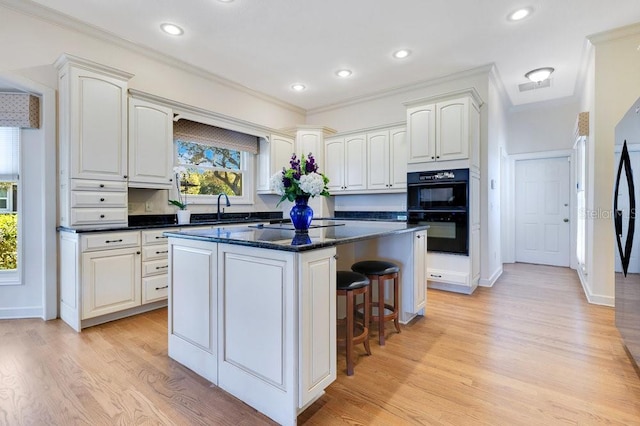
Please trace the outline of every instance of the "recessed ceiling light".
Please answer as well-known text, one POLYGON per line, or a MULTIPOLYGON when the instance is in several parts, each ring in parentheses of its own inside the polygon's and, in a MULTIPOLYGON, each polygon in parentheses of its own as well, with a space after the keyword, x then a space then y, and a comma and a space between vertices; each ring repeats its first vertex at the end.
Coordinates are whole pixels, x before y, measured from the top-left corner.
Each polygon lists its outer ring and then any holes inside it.
POLYGON ((292 90, 300 92, 305 90, 306 88, 306 86, 300 83, 295 83, 297 84, 293 84, 291 87, 292 90))
POLYGON ((554 68, 550 67, 545 67, 536 69, 535 69, 526 73, 525 77, 534 82, 539 83, 549 78, 552 72, 554 72, 554 68))
POLYGON ((347 69, 342 69, 337 71, 336 70, 336 75, 342 78, 344 78, 348 77, 352 75, 352 71, 347 69))
POLYGON ((230 3, 234 1, 235 0, 217 0, 220 2, 226 3, 230 3))
POLYGON ((515 11, 511 13, 507 16, 508 20, 513 21, 518 21, 524 19, 529 16, 533 12, 533 8, 529 7, 525 7, 527 8, 522 8, 515 11))
POLYGON ((403 59, 409 56, 411 52, 409 52, 411 51, 406 49, 402 49, 397 51, 396 50, 393 54, 393 57, 397 59, 403 59))
POLYGON ((165 33, 176 36, 181 35, 184 33, 183 29, 180 27, 174 24, 168 23, 164 23, 160 25, 160 27, 165 33))

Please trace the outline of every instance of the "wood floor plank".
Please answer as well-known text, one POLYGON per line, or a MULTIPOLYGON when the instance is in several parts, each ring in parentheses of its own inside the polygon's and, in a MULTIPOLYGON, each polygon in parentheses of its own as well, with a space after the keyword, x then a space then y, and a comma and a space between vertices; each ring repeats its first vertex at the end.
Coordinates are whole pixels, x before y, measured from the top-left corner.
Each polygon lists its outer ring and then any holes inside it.
MULTIPOLYGON (((372 356, 366 356, 362 347, 357 348, 355 376, 345 376, 346 361, 342 351, 338 352, 338 378, 312 406, 299 416, 298 424, 319 425, 640 425, 640 379, 626 354, 614 322, 614 309, 587 304, 574 271, 563 268, 523 264, 505 265, 505 273, 492 288, 480 288, 471 296, 428 289, 427 315, 411 322, 398 334, 389 330, 385 348, 372 341, 372 356)), ((59 320, 46 322, 31 319, 0 321, 0 425, 221 425, 246 426, 274 424, 268 418, 167 357, 167 309, 162 309, 76 332, 59 320)))

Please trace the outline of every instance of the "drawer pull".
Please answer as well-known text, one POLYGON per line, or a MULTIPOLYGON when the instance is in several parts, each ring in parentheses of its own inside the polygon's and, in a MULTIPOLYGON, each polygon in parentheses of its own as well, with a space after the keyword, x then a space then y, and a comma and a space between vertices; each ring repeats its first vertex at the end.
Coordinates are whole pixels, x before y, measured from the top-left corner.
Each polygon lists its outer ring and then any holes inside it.
POLYGON ((104 184, 100 184, 99 186, 100 188, 104 188, 106 186, 104 184))
POLYGON ((119 240, 105 240, 105 243, 114 243, 123 242, 123 240, 121 239, 117 239, 119 240))
POLYGON ((442 275, 432 274, 430 274, 431 277, 438 278, 442 278, 442 275))
POLYGON ((166 266, 159 266, 155 268, 157 270, 164 269, 168 268, 168 265, 164 265, 166 266))
POLYGON ((163 250, 165 251, 157 251, 154 253, 159 254, 163 254, 168 253, 168 250, 163 250))
POLYGON ((157 290, 155 291, 164 289, 168 288, 168 285, 161 287, 156 287, 155 290, 157 290))
POLYGON ((105 218, 105 216, 106 215, 102 214, 100 216, 101 219, 105 218))
POLYGON ((155 239, 166 239, 169 237, 165 236, 156 236, 155 239))
POLYGON ((100 198, 100 202, 104 202, 106 200, 104 198, 100 198))

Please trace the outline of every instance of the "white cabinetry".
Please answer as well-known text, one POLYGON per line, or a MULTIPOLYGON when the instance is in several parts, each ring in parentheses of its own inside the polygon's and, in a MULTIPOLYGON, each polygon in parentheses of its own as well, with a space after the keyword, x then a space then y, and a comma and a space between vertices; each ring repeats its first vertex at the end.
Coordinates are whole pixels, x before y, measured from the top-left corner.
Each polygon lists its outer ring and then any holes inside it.
POLYGON ((272 134, 269 141, 263 138, 260 139, 258 161, 258 176, 257 193, 273 193, 270 187, 270 180, 271 176, 284 167, 289 167, 289 162, 292 155, 295 151, 294 142, 294 137, 272 134))
POLYGON ((367 185, 367 190, 383 190, 386 192, 393 190, 406 190, 407 156, 406 131, 404 127, 399 127, 380 131, 367 133, 367 149, 368 155, 367 168, 368 172, 367 185))
POLYGON ((141 247, 141 231, 118 231, 93 233, 60 232, 60 317, 77 332, 86 327, 166 306, 167 279, 166 275, 166 239, 159 237, 166 229, 142 232, 146 239, 141 247), (152 250, 165 252, 156 254, 152 250), (159 270, 154 267, 165 265, 159 270), (155 289, 154 285, 165 288, 155 289))
MULTIPOLYGON (((469 160, 472 166, 479 166, 479 98, 475 90, 471 90, 448 97, 412 102, 407 109, 407 130, 409 145, 408 163, 430 163, 457 160, 468 160, 463 164, 459 164, 455 168, 469 167, 469 160)), ((450 167, 442 165, 434 166, 428 169, 450 167)))
POLYGON ((173 182, 173 113, 171 109, 138 99, 129 98, 129 108, 128 133, 129 137, 128 150, 128 171, 129 186, 134 187, 163 189, 171 189, 173 182))
POLYGON ((330 193, 367 190, 367 169, 366 165, 367 153, 367 143, 366 134, 355 134, 336 138, 327 139, 325 145, 326 173, 330 181, 328 185, 330 193))
POLYGON ((413 275, 413 312, 417 312, 426 307, 427 297, 427 231, 420 231, 413 234, 414 241, 413 242, 413 275))
MULTIPOLYGON (((127 171, 127 82, 133 75, 124 72, 64 54, 56 63, 59 73, 59 95, 60 139, 59 156, 60 200, 60 223, 64 226, 75 227, 120 226, 127 223, 127 206, 126 193, 127 171), (91 181, 96 187, 96 192, 113 182, 121 183, 117 190, 125 194, 117 204, 105 204, 96 211, 94 206, 88 206, 82 203, 83 195, 75 196, 74 192, 85 185, 76 181, 91 181)), ((110 189, 116 191, 115 186, 110 189)))

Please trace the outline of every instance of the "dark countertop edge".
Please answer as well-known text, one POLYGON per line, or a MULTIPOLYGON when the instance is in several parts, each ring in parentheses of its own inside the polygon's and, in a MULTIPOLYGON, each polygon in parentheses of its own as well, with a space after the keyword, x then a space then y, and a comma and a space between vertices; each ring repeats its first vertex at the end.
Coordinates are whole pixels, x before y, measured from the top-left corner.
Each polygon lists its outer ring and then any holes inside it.
MULTIPOLYGON (((230 219, 218 221, 208 221, 185 224, 153 224, 129 226, 90 228, 76 228, 59 226, 55 229, 60 232, 83 233, 117 232, 158 229, 167 228, 185 227, 212 226, 218 225, 222 226, 227 225, 247 224, 264 222, 275 223, 279 223, 290 222, 290 219, 268 219, 258 217, 247 219, 230 219)), ((382 219, 376 218, 364 218, 324 217, 322 218, 314 218, 314 220, 334 220, 347 221, 370 222, 387 222, 400 223, 407 222, 404 220, 382 219)))
POLYGON ((238 240, 222 237, 192 235, 168 231, 163 234, 167 236, 177 238, 229 244, 283 251, 296 252, 308 251, 350 243, 376 238, 392 235, 414 232, 428 229, 430 225, 408 225, 403 229, 388 230, 377 233, 364 235, 355 237, 349 237, 338 240, 334 240, 303 245, 285 245, 273 243, 266 241, 254 241, 238 240))

